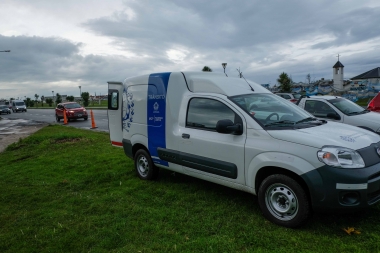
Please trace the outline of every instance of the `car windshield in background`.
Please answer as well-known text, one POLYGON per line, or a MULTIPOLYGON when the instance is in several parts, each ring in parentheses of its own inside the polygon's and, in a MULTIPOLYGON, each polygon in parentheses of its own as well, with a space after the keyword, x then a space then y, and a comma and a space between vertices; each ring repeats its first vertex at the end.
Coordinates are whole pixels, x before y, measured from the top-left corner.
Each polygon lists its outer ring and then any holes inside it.
POLYGON ((301 96, 301 94, 293 94, 293 95, 295 99, 299 99, 301 96))
POLYGON ((360 106, 353 102, 347 99, 342 98, 338 98, 329 100, 327 100, 343 113, 347 115, 354 115, 361 114, 369 112, 360 106))
POLYGON ((67 104, 66 103, 65 108, 70 109, 81 108, 82 106, 76 103, 72 103, 74 104, 67 104))
POLYGON ((265 128, 268 130, 277 129, 291 129, 295 127, 299 128, 310 127, 316 124, 323 124, 310 114, 296 105, 289 103, 282 98, 276 95, 268 93, 264 93, 262 94, 249 94, 230 97, 229 98, 240 107, 265 128))
POLYGON ((4 109, 9 108, 5 105, 0 105, 0 109, 4 109))

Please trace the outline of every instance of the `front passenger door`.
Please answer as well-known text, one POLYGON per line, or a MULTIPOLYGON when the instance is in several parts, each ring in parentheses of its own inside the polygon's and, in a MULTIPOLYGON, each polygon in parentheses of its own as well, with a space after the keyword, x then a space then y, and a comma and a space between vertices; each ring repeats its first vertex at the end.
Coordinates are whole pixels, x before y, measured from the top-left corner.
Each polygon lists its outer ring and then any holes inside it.
POLYGON ((182 134, 179 138, 181 138, 179 149, 181 153, 182 160, 186 162, 184 166, 184 171, 191 175, 203 178, 208 177, 220 180, 243 184, 245 183, 244 176, 244 150, 246 138, 246 128, 244 118, 228 104, 216 98, 212 98, 194 97, 189 100, 188 104, 185 127, 180 129, 182 134), (237 124, 241 124, 243 131, 239 134, 224 134, 216 132, 216 125, 218 120, 228 119, 237 124))

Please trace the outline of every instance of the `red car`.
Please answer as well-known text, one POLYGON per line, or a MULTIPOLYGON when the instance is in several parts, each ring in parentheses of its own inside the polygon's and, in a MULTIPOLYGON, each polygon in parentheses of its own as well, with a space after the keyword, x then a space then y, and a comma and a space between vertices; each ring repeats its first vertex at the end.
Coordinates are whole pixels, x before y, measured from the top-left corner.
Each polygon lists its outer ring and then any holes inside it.
POLYGON ((65 117, 63 116, 64 110, 66 110, 66 116, 68 121, 76 119, 82 118, 86 121, 88 119, 88 115, 86 109, 79 104, 75 102, 67 102, 65 103, 59 103, 56 108, 55 111, 56 121, 59 122, 61 118, 62 119, 65 117))
POLYGON ((369 103, 367 107, 368 110, 376 112, 380 112, 380 91, 369 103))

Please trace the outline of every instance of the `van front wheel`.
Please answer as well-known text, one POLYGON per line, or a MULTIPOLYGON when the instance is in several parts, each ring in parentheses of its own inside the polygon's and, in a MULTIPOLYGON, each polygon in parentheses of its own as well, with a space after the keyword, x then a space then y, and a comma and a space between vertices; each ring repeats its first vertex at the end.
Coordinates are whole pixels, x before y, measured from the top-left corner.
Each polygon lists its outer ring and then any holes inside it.
POLYGON ((134 157, 135 167, 136 172, 140 179, 147 180, 153 180, 157 178, 158 174, 158 168, 154 165, 152 160, 149 154, 146 150, 142 149, 141 149, 136 152, 136 153, 134 157))
POLYGON ((264 216, 273 223, 290 228, 298 227, 307 221, 311 214, 311 210, 309 200, 306 192, 298 182, 287 176, 280 174, 275 174, 264 179, 259 188, 258 196, 259 204, 264 216))

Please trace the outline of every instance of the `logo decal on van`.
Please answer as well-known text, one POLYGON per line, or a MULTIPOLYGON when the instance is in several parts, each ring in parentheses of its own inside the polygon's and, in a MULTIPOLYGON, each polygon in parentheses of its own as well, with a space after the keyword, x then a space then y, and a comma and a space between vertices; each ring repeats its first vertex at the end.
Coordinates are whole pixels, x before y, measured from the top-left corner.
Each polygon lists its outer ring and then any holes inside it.
POLYGON ((128 93, 128 89, 124 89, 123 94, 123 115, 124 115, 122 119, 123 125, 123 129, 129 132, 129 129, 131 125, 131 122, 133 122, 134 109, 134 105, 133 94, 129 92, 128 93))
POLYGON ((356 140, 355 139, 350 137, 351 136, 340 136, 341 139, 345 141, 351 142, 355 142, 356 140))
POLYGON ((159 108, 159 105, 156 101, 154 104, 154 109, 156 112, 159 108))

